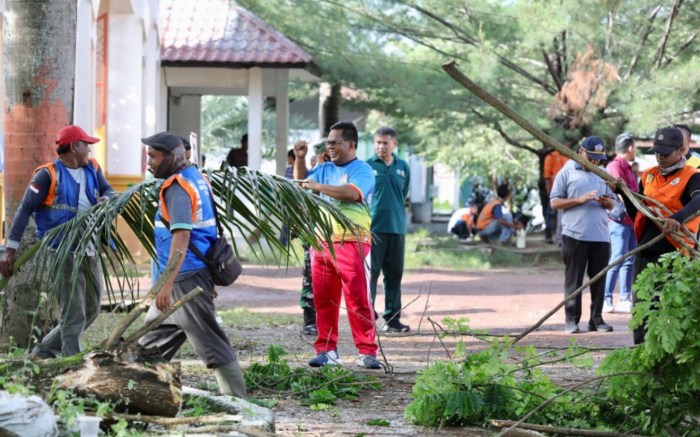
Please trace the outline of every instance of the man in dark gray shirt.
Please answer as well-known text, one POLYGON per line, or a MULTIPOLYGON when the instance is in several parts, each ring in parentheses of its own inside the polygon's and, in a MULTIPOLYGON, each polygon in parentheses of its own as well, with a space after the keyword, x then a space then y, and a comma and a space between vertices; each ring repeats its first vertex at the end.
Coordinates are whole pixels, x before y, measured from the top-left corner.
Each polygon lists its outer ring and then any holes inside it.
POLYGON ((204 291, 200 296, 184 305, 152 331, 142 337, 139 342, 144 348, 156 348, 164 359, 170 360, 184 343, 188 339, 207 367, 214 370, 222 393, 245 398, 246 392, 242 372, 235 353, 226 335, 216 320, 214 301, 216 294, 212 277, 207 265, 190 248, 195 247, 201 254, 206 254, 218 238, 214 205, 209 185, 197 168, 188 164, 180 137, 168 132, 162 132, 141 140, 148 146, 148 164, 155 177, 165 179, 161 189, 161 198, 155 218, 155 241, 159 271, 163 270, 176 250, 185 254, 176 267, 177 274, 170 276, 158 294, 145 319, 151 320, 171 305, 173 300, 178 299, 200 286, 204 291))

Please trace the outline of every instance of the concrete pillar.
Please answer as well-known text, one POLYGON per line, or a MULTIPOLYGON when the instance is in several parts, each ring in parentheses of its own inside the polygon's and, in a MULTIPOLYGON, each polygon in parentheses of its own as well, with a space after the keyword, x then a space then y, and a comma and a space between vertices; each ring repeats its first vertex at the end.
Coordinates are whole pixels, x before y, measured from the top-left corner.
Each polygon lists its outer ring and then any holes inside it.
POLYGON ((284 176, 287 162, 288 139, 289 129, 289 100, 288 91, 289 71, 286 69, 281 69, 276 71, 276 148, 275 152, 276 172, 277 175, 284 176))
POLYGON ((76 61, 74 95, 73 124, 79 125, 88 133, 94 132, 95 126, 94 120, 95 108, 95 74, 94 51, 96 35, 95 35, 94 12, 91 0, 79 0, 77 4, 76 45, 76 61))
POLYGON ((109 17, 108 60, 107 126, 107 139, 106 166, 108 174, 120 178, 141 180, 141 145, 143 113, 142 109, 143 51, 143 28, 139 18, 132 14, 110 13, 109 17))
POLYGON ((190 132, 195 132, 200 138, 201 110, 201 95, 171 95, 169 99, 168 120, 168 130, 179 135, 189 139, 190 132))
POLYGON ((157 96, 156 117, 156 121, 155 132, 164 131, 168 129, 169 111, 169 91, 166 78, 165 68, 157 68, 158 72, 158 82, 159 90, 157 96))
POLYGON ((157 132, 157 120, 156 109, 158 106, 158 98, 160 90, 159 52, 159 44, 157 28, 155 24, 148 28, 146 43, 144 49, 144 83, 143 90, 144 96, 143 107, 144 115, 142 123, 142 132, 145 137, 157 132))
POLYGON ((260 170, 262 161, 262 141, 263 119, 263 91, 262 68, 256 67, 249 69, 248 92, 248 167, 254 170, 260 170))

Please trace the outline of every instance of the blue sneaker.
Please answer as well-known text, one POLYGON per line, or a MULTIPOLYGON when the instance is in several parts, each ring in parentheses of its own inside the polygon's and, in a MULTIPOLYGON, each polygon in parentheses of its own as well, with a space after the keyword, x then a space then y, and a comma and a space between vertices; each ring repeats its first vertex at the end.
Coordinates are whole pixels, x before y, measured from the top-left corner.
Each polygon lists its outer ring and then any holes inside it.
POLYGON ((320 353, 315 357, 309 360, 308 364, 312 367, 321 367, 327 365, 340 365, 338 353, 335 349, 330 351, 320 353))
POLYGON ((366 369, 381 369, 382 367, 380 363, 374 355, 370 355, 360 354, 358 358, 355 362, 356 366, 362 367, 366 369))

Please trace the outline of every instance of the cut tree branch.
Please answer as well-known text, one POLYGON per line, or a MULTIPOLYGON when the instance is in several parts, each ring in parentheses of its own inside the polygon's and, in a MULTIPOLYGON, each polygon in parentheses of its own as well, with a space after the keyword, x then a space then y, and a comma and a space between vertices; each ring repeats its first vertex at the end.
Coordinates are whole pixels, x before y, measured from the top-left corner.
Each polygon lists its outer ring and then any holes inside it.
POLYGON ((128 337, 124 339, 120 346, 122 348, 126 348, 132 343, 139 339, 139 338, 152 330, 173 313, 180 308, 197 297, 204 291, 199 286, 194 289, 178 300, 172 305, 162 312, 155 318, 137 330, 128 337))
POLYGON ((142 312, 147 310, 155 297, 165 284, 171 275, 175 273, 175 268, 184 254, 180 251, 175 251, 171 257, 163 273, 156 282, 152 288, 147 294, 144 299, 135 306, 120 322, 112 331, 110 335, 104 342, 102 346, 104 350, 112 350, 118 346, 121 338, 124 333, 133 322, 139 317, 142 312))

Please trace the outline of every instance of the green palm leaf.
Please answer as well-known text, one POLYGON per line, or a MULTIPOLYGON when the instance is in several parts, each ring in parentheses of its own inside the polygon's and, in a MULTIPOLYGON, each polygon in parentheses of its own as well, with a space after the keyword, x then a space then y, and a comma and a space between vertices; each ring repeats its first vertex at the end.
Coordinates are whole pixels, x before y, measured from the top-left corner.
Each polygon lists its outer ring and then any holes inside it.
MULTIPOLYGON (((125 299, 125 292, 138 289, 130 267, 134 261, 132 255, 134 248, 128 247, 117 228, 118 218, 122 218, 151 257, 155 258, 153 239, 153 220, 162 180, 151 179, 133 186, 48 232, 38 245, 32 266, 33 289, 57 293, 61 285, 60 280, 69 257, 73 253, 75 267, 86 263, 86 251, 92 245, 102 265, 106 287, 110 297, 119 300, 125 299), (57 246, 53 241, 61 241, 57 246)), ((247 169, 225 168, 227 169, 205 172, 217 200, 216 206, 221 224, 231 235, 242 234, 245 242, 254 252, 262 249, 262 239, 272 246, 277 264, 289 259, 291 252, 279 242, 279 237, 284 225, 295 235, 317 249, 326 242, 331 249, 334 221, 351 237, 357 234, 357 226, 344 216, 334 204, 304 190, 284 178, 247 169), (261 238, 244 238, 253 234, 261 238)), ((79 269, 74 267, 70 279, 70 289, 75 289, 79 269)), ((237 255, 239 251, 235 237, 232 242, 237 255)))

